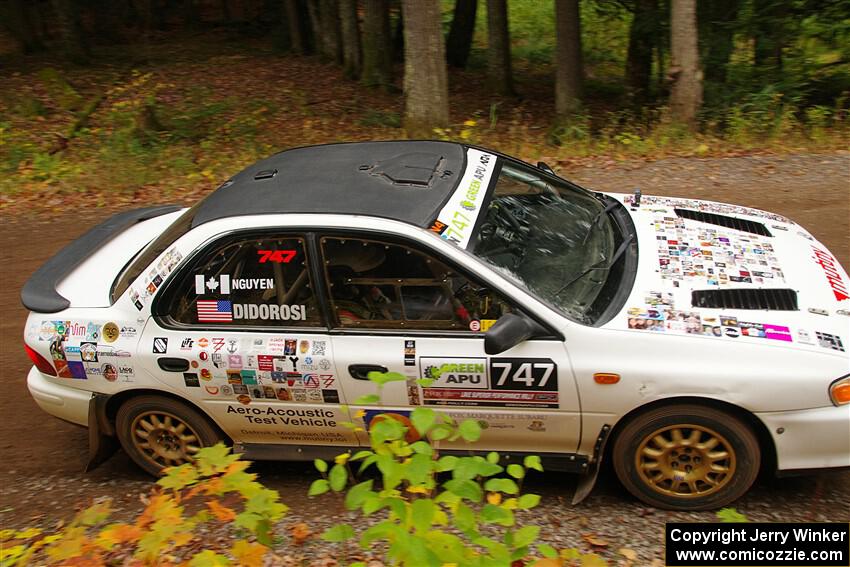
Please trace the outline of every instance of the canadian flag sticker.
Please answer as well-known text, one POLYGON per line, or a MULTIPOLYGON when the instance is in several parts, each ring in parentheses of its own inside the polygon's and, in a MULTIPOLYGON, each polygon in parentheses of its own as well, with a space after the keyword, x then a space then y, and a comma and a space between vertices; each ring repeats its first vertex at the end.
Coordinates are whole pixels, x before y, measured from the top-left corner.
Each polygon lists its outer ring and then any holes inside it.
POLYGON ((195 276, 195 286, 196 294, 200 295, 209 293, 230 294, 231 284, 230 275, 221 275, 217 277, 206 278, 202 273, 195 276))

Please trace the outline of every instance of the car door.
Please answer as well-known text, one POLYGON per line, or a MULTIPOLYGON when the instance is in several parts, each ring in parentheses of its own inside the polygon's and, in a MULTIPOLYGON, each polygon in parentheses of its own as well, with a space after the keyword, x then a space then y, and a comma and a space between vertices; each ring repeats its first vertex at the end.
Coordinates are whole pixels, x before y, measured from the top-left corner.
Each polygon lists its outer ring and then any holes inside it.
POLYGON ((482 285, 409 242, 348 234, 326 234, 319 239, 332 328, 332 345, 342 391, 351 403, 362 395, 376 393, 376 387, 367 380, 369 370, 399 372, 407 378, 404 382, 391 382, 382 389, 382 405, 354 405, 367 426, 378 415, 388 413, 405 422, 413 407, 430 406, 456 419, 477 419, 485 430, 475 449, 575 453, 580 435, 580 414, 576 386, 562 339, 555 337, 526 341, 502 353, 488 356, 484 349, 484 332, 507 313, 522 313, 517 303, 482 285))
POLYGON ((340 424, 349 418, 340 405, 345 401, 340 389, 330 340, 312 280, 307 248, 303 236, 279 231, 257 230, 225 235, 208 244, 185 263, 156 298, 152 306, 153 317, 144 330, 140 348, 146 369, 173 391, 202 407, 237 444, 274 444, 357 445, 354 434, 340 424))

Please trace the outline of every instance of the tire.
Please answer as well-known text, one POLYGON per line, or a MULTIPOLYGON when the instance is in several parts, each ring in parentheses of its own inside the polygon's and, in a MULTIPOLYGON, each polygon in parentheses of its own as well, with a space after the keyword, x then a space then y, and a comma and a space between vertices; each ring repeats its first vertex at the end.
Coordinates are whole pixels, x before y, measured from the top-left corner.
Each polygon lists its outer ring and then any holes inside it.
POLYGON ((178 401, 166 397, 148 395, 130 398, 119 408, 116 418, 116 431, 121 444, 125 451, 137 465, 154 476, 160 476, 164 468, 190 462, 194 453, 201 448, 210 446, 224 440, 223 435, 207 418, 192 408, 178 401))
POLYGON ((627 490, 640 500, 654 507, 673 510, 708 510, 722 507, 740 498, 751 486, 759 472, 761 456, 758 440, 750 427, 734 415, 705 406, 690 404, 682 404, 651 409, 629 420, 619 432, 613 445, 612 453, 616 474, 627 490))

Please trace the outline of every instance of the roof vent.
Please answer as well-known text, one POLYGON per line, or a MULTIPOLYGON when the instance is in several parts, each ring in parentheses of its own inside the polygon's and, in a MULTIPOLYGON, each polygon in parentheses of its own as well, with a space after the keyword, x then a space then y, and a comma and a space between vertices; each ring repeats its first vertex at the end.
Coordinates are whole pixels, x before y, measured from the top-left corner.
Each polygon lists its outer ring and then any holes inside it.
POLYGON ((433 179, 439 174, 444 177, 452 172, 442 172, 441 167, 445 162, 444 157, 437 154, 421 152, 401 154, 385 160, 378 162, 373 166, 360 166, 360 170, 376 176, 380 176, 397 185, 413 186, 419 188, 426 188, 430 186, 433 179))
POLYGON ((758 235, 772 237, 772 235, 762 223, 711 213, 677 208, 673 210, 679 217, 705 223, 712 224, 758 235))
POLYGON ((793 290, 768 288, 769 289, 743 289, 693 290, 692 295, 692 303, 693 307, 720 309, 763 310, 782 311, 798 311, 797 293, 793 290))

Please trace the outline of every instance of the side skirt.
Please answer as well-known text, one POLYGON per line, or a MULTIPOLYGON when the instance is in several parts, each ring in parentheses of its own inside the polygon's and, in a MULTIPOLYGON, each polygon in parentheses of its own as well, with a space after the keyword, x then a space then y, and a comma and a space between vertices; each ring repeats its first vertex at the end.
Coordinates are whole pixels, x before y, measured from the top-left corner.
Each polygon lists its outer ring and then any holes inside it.
MULTIPOLYGON (((368 447, 334 446, 312 446, 273 444, 238 443, 234 445, 233 452, 243 454, 244 458, 252 460, 311 461, 315 459, 331 459, 342 453, 352 453, 368 447)), ((584 455, 557 453, 505 452, 499 451, 502 461, 508 463, 516 462, 521 463, 526 456, 539 454, 544 470, 574 473, 584 473, 588 467, 588 457, 584 455)), ((441 449, 439 454, 460 456, 479 455, 484 456, 490 451, 477 451, 441 449)))

